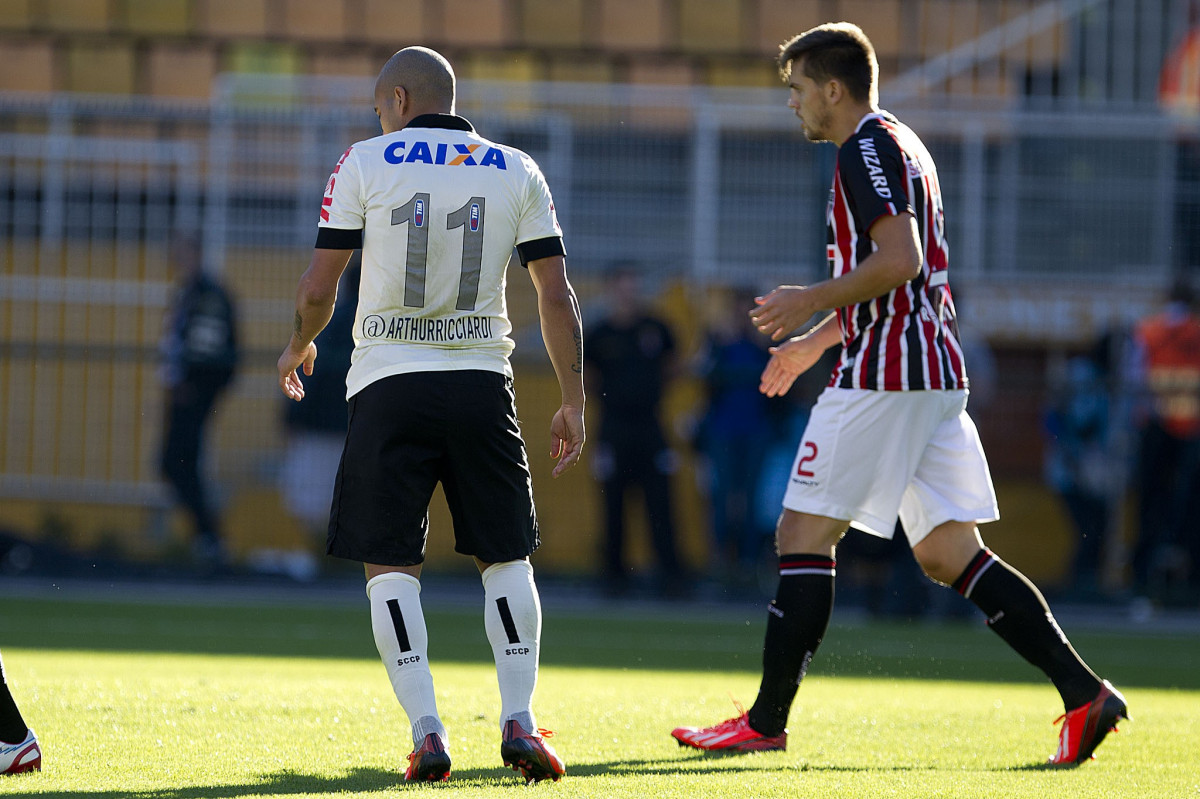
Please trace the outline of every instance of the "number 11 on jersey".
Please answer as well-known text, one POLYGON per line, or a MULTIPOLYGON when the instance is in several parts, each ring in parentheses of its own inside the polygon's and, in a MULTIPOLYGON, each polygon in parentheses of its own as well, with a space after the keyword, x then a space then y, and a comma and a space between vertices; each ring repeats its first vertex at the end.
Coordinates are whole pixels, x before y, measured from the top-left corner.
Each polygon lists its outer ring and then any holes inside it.
MULTIPOLYGON (((404 306, 419 308, 425 305, 425 280, 428 267, 430 193, 418 192, 409 201, 391 211, 391 225, 408 224, 408 230, 404 299, 404 306)), ((447 215, 446 231, 463 228, 463 240, 461 253, 459 287, 456 310, 473 312, 477 301, 479 281, 482 266, 484 225, 486 203, 484 198, 476 196, 469 199, 463 206, 447 215)))

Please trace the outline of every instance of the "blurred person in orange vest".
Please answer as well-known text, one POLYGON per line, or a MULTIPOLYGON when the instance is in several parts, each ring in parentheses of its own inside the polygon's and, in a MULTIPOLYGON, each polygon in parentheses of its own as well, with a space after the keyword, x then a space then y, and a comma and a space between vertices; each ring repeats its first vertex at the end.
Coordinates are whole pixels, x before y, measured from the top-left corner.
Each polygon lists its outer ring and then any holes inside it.
MULTIPOLYGON (((1159 86, 1159 98, 1162 105, 1172 112, 1183 115, 1200 115, 1200 25, 1194 24, 1181 41, 1165 58, 1160 75, 1159 86)), ((1193 22, 1196 22, 1197 11, 1193 10, 1193 22)))
POLYGON ((1175 148, 1175 179, 1177 190, 1175 201, 1175 227, 1180 232, 1174 245, 1175 265, 1192 267, 1200 262, 1200 230, 1195 222, 1200 218, 1200 203, 1188 189, 1200 181, 1200 136, 1194 123, 1200 116, 1200 0, 1191 0, 1187 27, 1182 26, 1181 37, 1165 57, 1159 75, 1158 98, 1161 108, 1177 120, 1175 148))
POLYGON ((1133 556, 1134 588, 1140 596, 1152 595, 1162 600, 1165 586, 1150 583, 1164 573, 1189 569, 1189 582, 1193 588, 1200 587, 1200 532, 1195 514, 1200 504, 1200 317, 1197 313, 1195 291, 1184 279, 1177 280, 1168 292, 1166 308, 1138 323, 1134 335, 1138 370, 1147 401, 1141 419, 1137 485, 1139 489, 1139 533, 1133 556))

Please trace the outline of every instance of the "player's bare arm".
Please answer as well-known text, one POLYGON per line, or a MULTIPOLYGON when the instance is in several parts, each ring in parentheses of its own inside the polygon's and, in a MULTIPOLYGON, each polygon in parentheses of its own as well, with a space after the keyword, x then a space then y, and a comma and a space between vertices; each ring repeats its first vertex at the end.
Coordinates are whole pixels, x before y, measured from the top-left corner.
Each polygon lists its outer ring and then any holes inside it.
POLYGON ((558 477, 578 462, 585 442, 584 414, 585 396, 583 377, 583 344, 581 316, 577 297, 567 278, 564 257, 560 255, 529 261, 528 269, 538 295, 538 304, 542 336, 558 380, 562 397, 561 406, 552 419, 550 456, 558 461, 551 475, 558 477))
POLYGON ((759 391, 769 397, 782 396, 788 392, 796 379, 819 361, 824 352, 830 348, 842 342, 834 314, 830 314, 805 334, 791 338, 779 345, 770 348, 771 357, 761 376, 759 391))
POLYGON ((908 212, 897 215, 880 217, 870 228, 869 234, 877 249, 854 269, 842 276, 808 286, 781 286, 763 297, 756 298, 758 306, 749 313, 759 331, 777 341, 805 323, 817 312, 848 306, 884 295, 918 275, 922 266, 921 246, 915 218, 908 212))
POLYGON ((338 282, 354 250, 315 249, 308 269, 301 278, 298 286, 292 335, 287 346, 278 360, 279 385, 284 395, 298 402, 304 397, 303 383, 296 370, 302 367, 305 375, 311 375, 318 351, 313 341, 328 323, 333 313, 337 295, 338 282))

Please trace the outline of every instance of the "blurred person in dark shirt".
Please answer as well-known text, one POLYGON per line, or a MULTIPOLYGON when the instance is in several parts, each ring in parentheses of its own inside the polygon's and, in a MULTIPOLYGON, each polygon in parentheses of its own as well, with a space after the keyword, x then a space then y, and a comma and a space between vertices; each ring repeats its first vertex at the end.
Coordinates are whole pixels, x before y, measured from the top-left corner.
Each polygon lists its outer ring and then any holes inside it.
POLYGON ((161 473, 192 520, 194 531, 193 549, 198 559, 205 563, 223 562, 227 557, 211 495, 201 472, 205 431, 214 416, 216 404, 233 380, 239 358, 235 307, 228 292, 204 267, 199 239, 191 235, 180 235, 171 242, 169 258, 178 289, 166 316, 166 328, 162 346, 162 377, 166 393, 165 430, 160 460, 161 473))
POLYGON ((1075 357, 1068 362, 1065 376, 1045 417, 1045 429, 1049 439, 1046 451, 1045 474, 1047 481, 1063 501, 1078 537, 1070 578, 1073 595, 1079 600, 1097 599, 1100 591, 1104 541, 1108 525, 1109 499, 1117 483, 1109 442, 1110 422, 1110 402, 1100 368, 1091 358, 1075 357))
POLYGON ((608 316, 584 333, 589 346, 585 376, 591 395, 599 398, 600 430, 593 460, 594 474, 601 484, 605 523, 604 578, 608 591, 622 594, 629 586, 625 549, 624 510, 630 489, 639 488, 643 496, 656 563, 656 589, 663 593, 679 593, 687 589, 676 547, 670 484, 678 459, 668 445, 660 420, 660 408, 665 389, 676 368, 676 342, 668 325, 644 308, 638 274, 630 263, 617 265, 611 276, 608 316))
POLYGON ((707 404, 695 435, 695 445, 704 458, 707 489, 709 497, 711 538, 710 569, 724 583, 753 585, 758 559, 774 525, 760 526, 755 509, 762 454, 770 443, 772 423, 768 398, 758 391, 756 381, 771 357, 744 310, 752 305, 753 293, 732 291, 708 332, 698 362, 698 371, 706 390, 707 404))

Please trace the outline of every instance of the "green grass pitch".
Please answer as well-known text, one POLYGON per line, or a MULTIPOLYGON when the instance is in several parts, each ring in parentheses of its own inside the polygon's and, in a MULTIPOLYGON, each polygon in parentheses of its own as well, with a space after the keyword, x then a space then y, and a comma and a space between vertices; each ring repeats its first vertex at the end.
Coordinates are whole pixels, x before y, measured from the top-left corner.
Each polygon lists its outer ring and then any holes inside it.
POLYGON ((677 723, 713 723, 734 714, 729 694, 749 703, 755 695, 763 620, 759 611, 665 609, 605 616, 546 607, 542 676, 534 703, 540 723, 557 731, 554 743, 568 764, 564 780, 527 787, 499 762, 498 693, 479 611, 426 602, 434 674, 455 764, 449 784, 407 786, 401 780, 410 743, 407 726, 375 653, 365 606, 298 604, 162 605, 5 598, 0 616, 0 644, 12 688, 44 746, 44 772, 0 780, 0 794, 79 799, 239 799, 246 797, 400 796, 493 797, 532 791, 555 797, 1127 797, 1200 797, 1200 638, 1192 634, 1072 632, 1078 650, 1125 692, 1134 718, 1099 748, 1099 760, 1069 771, 1040 767, 1056 744, 1057 693, 979 624, 834 624, 793 708, 787 752, 715 757, 680 748, 668 735, 677 723))

